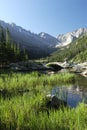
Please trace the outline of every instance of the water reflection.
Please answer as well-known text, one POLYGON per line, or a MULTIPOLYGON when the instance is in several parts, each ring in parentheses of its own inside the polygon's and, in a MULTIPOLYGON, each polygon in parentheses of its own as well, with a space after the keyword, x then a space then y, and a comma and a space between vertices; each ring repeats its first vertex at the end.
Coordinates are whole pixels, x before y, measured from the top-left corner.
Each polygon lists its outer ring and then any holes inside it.
POLYGON ((67 102, 67 105, 71 107, 75 107, 81 102, 87 103, 87 89, 83 87, 77 85, 65 86, 57 86, 59 85, 55 86, 52 90, 51 93, 52 97, 54 95, 58 97, 58 98, 63 100, 67 102))

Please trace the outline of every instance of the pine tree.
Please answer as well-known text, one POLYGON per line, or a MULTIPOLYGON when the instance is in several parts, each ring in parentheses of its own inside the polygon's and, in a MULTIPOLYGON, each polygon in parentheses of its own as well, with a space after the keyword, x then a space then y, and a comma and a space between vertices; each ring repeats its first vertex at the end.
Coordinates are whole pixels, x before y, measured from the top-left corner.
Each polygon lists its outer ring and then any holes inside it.
POLYGON ((17 44, 11 41, 9 29, 8 31, 8 27, 5 31, 1 25, 0 27, 0 66, 3 66, 10 63, 15 62, 28 60, 28 56, 26 51, 24 48, 24 51, 20 44, 17 44))
POLYGON ((7 47, 10 47, 11 45, 10 33, 7 27, 6 32, 6 43, 7 47))
POLYGON ((0 42, 1 42, 5 41, 5 37, 3 28, 0 24, 0 42))
POLYGON ((27 61, 28 59, 28 55, 25 49, 24 52, 24 60, 27 61))

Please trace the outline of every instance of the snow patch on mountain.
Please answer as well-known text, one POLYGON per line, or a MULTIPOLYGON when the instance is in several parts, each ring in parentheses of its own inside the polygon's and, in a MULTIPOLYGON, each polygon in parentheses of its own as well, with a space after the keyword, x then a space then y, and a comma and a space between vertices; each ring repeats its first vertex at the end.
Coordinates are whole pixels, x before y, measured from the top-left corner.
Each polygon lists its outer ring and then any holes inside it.
POLYGON ((42 32, 38 34, 32 33, 32 32, 25 29, 19 26, 14 23, 7 23, 1 20, 0 19, 0 23, 5 29, 8 28, 10 32, 12 37, 15 41, 20 43, 28 47, 40 47, 44 48, 42 47, 46 48, 44 47, 49 48, 56 48, 68 45, 69 44, 74 41, 74 40, 78 38, 82 35, 86 33, 87 33, 87 28, 80 28, 72 32, 67 33, 65 34, 61 34, 56 37, 54 37, 44 32, 42 32))
POLYGON ((59 43, 58 39, 44 32, 42 32, 38 34, 39 36, 40 37, 46 41, 49 45, 50 47, 54 47, 59 43))
POLYGON ((55 46, 58 47, 65 46, 69 44, 73 41, 78 38, 82 35, 86 33, 87 33, 87 28, 80 28, 72 32, 64 34, 61 35, 61 34, 57 36, 57 39, 61 42, 57 45, 55 46))

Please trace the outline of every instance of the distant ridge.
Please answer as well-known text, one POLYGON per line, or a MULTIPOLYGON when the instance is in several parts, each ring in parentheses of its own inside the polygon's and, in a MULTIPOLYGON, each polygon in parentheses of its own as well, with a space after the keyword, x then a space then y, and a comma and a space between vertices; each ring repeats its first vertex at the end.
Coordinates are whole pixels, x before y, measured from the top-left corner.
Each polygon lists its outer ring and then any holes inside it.
POLYGON ((55 51, 60 47, 65 46, 69 44, 79 37, 87 32, 87 28, 80 28, 72 32, 67 33, 65 34, 61 34, 56 37, 52 36, 51 35, 44 32, 42 32, 38 34, 32 33, 32 32, 25 29, 19 26, 14 23, 7 23, 1 20, 0 21, 0 25, 3 26, 4 29, 8 28, 10 32, 12 40, 19 44, 21 44, 22 47, 27 49, 29 52, 31 58, 39 58, 44 57, 49 55, 53 52, 55 51))

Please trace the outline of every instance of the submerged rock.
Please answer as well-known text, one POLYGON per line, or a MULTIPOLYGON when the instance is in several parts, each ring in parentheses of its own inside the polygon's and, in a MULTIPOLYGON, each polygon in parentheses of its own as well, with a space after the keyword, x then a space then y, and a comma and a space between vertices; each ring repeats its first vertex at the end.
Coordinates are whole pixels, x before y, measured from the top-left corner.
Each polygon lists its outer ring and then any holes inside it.
POLYGON ((67 102, 61 99, 59 99, 55 96, 49 96, 51 97, 47 96, 46 99, 46 104, 48 108, 52 108, 57 109, 61 107, 62 106, 67 106, 67 102))

